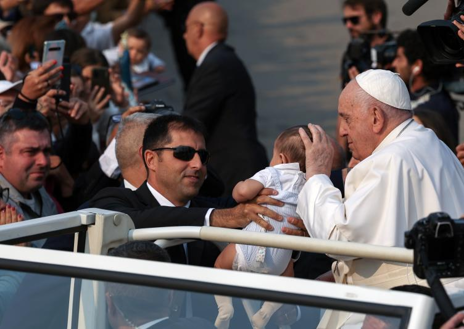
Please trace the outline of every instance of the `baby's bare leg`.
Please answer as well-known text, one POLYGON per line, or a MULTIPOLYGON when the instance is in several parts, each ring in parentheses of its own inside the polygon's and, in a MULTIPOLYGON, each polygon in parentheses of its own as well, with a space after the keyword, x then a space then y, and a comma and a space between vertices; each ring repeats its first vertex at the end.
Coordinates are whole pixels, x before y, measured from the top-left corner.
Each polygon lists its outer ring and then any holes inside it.
MULTIPOLYGON (((216 319, 215 324, 216 328, 221 329, 225 329, 229 328, 230 321, 234 315, 233 302, 232 298, 228 296, 220 296, 216 295, 215 299, 218 306, 218 315, 216 319)), ((232 269, 233 263, 236 253, 235 244, 229 244, 221 253, 216 260, 215 264, 215 268, 226 269, 232 269)))
MULTIPOLYGON (((264 328, 272 316, 282 305, 281 303, 269 302, 265 301, 260 310, 253 316, 252 321, 252 325, 254 329, 264 328)), ((294 277, 293 262, 290 258, 290 260, 287 267, 281 275, 281 276, 294 277)))
POLYGON ((227 269, 232 269, 233 264, 236 254, 236 249, 235 244, 231 243, 223 250, 216 260, 214 267, 216 268, 227 269))

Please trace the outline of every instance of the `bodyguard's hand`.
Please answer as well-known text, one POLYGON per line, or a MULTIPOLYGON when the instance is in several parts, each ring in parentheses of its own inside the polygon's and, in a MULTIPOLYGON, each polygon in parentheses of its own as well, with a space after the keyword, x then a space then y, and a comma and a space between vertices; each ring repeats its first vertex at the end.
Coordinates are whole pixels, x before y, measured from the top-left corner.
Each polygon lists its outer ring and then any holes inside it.
POLYGON ((288 235, 301 236, 305 237, 309 237, 309 234, 305 227, 304 223, 300 218, 288 217, 288 223, 298 227, 298 229, 293 229, 286 227, 282 227, 282 232, 288 235))
POLYGON ((313 141, 311 141, 308 135, 303 129, 299 129, 300 136, 305 146, 306 164, 306 179, 308 180, 313 176, 319 174, 323 174, 330 176, 334 153, 332 145, 329 138, 323 129, 319 125, 308 124, 308 127, 312 135, 313 141))
POLYGON ((219 209, 213 211, 210 217, 210 225, 215 227, 234 228, 243 228, 253 221, 262 227, 269 231, 273 231, 273 227, 258 215, 261 215, 269 217, 278 221, 282 221, 282 216, 267 208, 258 204, 249 202, 240 204, 233 208, 229 209, 219 209))

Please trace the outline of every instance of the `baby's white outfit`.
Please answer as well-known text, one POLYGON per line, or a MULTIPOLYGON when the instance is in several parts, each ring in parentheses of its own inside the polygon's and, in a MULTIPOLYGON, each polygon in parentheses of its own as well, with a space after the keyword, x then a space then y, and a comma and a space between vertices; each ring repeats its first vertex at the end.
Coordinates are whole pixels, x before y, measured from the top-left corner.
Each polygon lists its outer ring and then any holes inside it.
MULTIPOLYGON (((257 232, 265 232, 273 234, 282 234, 282 228, 287 227, 293 229, 299 229, 287 221, 287 217, 298 217, 296 210, 298 195, 306 182, 304 173, 300 171, 299 163, 290 163, 277 165, 273 167, 268 167, 260 171, 250 178, 259 182, 266 188, 272 188, 278 191, 278 195, 272 197, 285 203, 284 207, 280 207, 269 205, 265 206, 284 217, 282 222, 277 221, 265 216, 262 218, 274 226, 274 231, 267 231, 253 221, 246 227, 242 230, 257 232)), ((285 249, 261 247, 257 246, 236 244, 236 256, 234 260, 233 270, 264 273, 279 275, 283 273, 291 259, 292 251, 285 249)))

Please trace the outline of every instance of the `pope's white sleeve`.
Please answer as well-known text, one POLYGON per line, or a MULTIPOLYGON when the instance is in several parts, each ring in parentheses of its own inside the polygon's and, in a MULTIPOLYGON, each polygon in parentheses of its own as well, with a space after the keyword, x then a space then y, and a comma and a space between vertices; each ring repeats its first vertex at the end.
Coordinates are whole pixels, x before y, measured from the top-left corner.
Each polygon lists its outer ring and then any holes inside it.
POLYGON ((311 237, 315 238, 336 240, 341 241, 349 240, 343 236, 337 227, 337 223, 342 223, 346 221, 345 216, 345 209, 341 193, 338 189, 334 187, 328 176, 324 175, 314 175, 306 183, 299 195, 297 209, 297 213, 303 221, 311 237))

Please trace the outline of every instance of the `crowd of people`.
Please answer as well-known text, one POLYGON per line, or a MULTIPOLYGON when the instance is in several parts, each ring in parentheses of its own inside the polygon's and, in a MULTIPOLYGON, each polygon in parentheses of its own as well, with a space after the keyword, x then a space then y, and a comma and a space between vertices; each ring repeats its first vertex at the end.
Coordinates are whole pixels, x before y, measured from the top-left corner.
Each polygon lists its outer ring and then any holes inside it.
MULTIPOLYGON (((329 137, 319 125, 307 124, 308 118, 301 118, 301 125, 284 130, 276 139, 270 163, 257 135, 255 89, 248 70, 228 42, 228 15, 220 5, 212 1, 127 0, 123 11, 103 0, 19 0, 2 2, 0 16, 7 24, 1 24, 0 48, 0 225, 92 207, 128 213, 137 228, 180 226, 212 226, 396 247, 404 247, 404 233, 418 220, 438 211, 447 212, 453 219, 464 215, 464 144, 459 144, 459 111, 446 86, 457 70, 453 67, 438 66, 432 62, 418 33, 410 29, 395 35, 387 31, 387 6, 383 0, 344 0, 343 21, 352 39, 360 39, 370 48, 394 44, 396 55, 388 61, 369 66, 353 57, 349 47, 342 59, 342 91, 339 99, 337 136, 329 137), (156 75, 165 71, 165 62, 150 52, 151 40, 149 34, 138 26, 145 15, 162 15, 171 34, 171 41, 185 88, 185 102, 182 114, 142 103, 126 73, 156 75), (63 62, 42 59, 45 41, 65 40, 63 62)), ((407 284, 414 275, 404 264, 303 253, 298 255, 287 250, 230 244, 222 253, 213 243, 197 241, 167 249, 167 253, 155 251, 162 261, 331 281, 339 283, 372 286, 388 289, 407 284)), ((124 295, 127 289, 109 285, 107 301, 111 325, 117 329, 125 319, 119 314, 124 308, 112 289, 124 295)), ((230 297, 215 296, 219 311, 215 327, 228 328, 234 312, 230 297)), ((255 328, 263 328, 282 304, 265 302, 250 320, 255 328)), ((67 236, 34 241, 24 246, 70 250, 73 241, 67 236)), ((1 295, 0 316, 4 313, 23 279, 16 277, 8 283, 8 294, 1 295)), ((328 328, 340 327, 357 319, 326 312, 322 320, 328 328)), ((456 22, 460 36, 464 41, 464 26, 456 22)))

